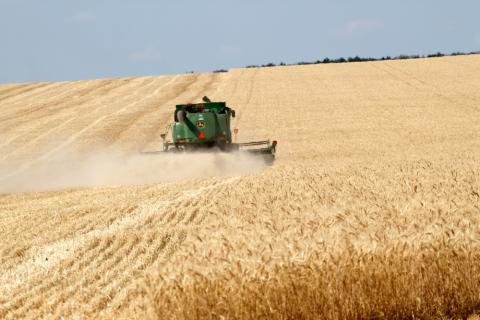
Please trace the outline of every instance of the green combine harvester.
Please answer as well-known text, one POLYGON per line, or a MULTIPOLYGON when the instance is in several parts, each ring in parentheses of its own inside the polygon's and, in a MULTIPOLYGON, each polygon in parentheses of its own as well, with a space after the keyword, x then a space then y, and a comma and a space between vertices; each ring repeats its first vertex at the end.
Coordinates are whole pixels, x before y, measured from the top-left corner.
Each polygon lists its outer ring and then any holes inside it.
MULTIPOLYGON (((272 164, 275 158, 275 154, 277 142, 268 140, 242 143, 237 143, 232 141, 232 132, 230 127, 231 119, 235 117, 235 111, 228 107, 225 102, 212 102, 209 98, 205 96, 202 103, 177 105, 174 114, 174 122, 168 125, 164 134, 162 134, 164 152, 189 152, 211 150, 217 150, 221 152, 228 152, 243 151, 263 157, 268 164, 272 164), (171 140, 167 138, 169 130, 171 133, 171 140)), ((235 128, 234 135, 239 131, 235 128)))

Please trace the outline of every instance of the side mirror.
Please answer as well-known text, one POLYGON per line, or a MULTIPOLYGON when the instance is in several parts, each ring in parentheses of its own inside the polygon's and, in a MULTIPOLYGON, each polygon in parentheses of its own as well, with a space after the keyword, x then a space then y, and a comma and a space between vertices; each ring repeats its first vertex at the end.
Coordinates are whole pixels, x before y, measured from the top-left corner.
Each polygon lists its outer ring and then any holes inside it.
POLYGON ((235 117, 235 110, 231 110, 231 114, 234 119, 235 117))

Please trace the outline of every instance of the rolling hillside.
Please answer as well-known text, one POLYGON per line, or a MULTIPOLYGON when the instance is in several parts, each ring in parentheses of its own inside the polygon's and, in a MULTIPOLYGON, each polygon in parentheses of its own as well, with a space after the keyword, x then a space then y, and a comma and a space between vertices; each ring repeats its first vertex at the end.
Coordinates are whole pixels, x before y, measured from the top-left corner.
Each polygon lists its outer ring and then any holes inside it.
POLYGON ((0 84, 0 306, 0 319, 80 317, 125 318, 331 318, 468 316, 480 312, 480 55, 399 61, 236 69, 229 72, 47 83, 0 84), (160 135, 172 118, 174 104, 199 101, 203 95, 226 102, 238 112, 232 126, 239 128, 238 140, 246 141, 270 138, 278 140, 277 161, 269 168, 252 157, 229 155, 140 156, 140 151, 161 149, 160 135))

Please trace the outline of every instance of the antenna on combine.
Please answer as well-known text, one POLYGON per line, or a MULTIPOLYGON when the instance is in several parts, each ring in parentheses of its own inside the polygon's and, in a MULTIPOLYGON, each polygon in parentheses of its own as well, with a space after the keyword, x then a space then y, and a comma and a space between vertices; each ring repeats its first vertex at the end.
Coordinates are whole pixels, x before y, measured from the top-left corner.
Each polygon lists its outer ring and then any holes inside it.
POLYGON ((203 102, 208 103, 212 102, 211 101, 207 96, 205 96, 202 98, 203 102))

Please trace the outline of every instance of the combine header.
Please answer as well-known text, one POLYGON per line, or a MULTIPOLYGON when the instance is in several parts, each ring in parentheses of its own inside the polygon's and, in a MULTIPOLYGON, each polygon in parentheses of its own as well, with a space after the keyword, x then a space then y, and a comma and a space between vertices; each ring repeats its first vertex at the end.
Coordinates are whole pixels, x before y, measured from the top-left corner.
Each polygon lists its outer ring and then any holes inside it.
MULTIPOLYGON (((267 163, 272 164, 275 157, 276 141, 270 142, 269 140, 240 143, 232 142, 232 132, 230 126, 231 118, 235 118, 235 111, 228 107, 225 102, 212 102, 209 98, 205 96, 202 103, 177 105, 174 114, 174 122, 168 125, 164 134, 162 134, 164 152, 184 152, 198 151, 210 149, 225 152, 245 151, 263 157, 267 163), (171 141, 167 136, 171 131, 171 141)), ((234 135, 238 130, 234 128, 234 135)))

